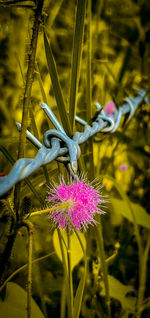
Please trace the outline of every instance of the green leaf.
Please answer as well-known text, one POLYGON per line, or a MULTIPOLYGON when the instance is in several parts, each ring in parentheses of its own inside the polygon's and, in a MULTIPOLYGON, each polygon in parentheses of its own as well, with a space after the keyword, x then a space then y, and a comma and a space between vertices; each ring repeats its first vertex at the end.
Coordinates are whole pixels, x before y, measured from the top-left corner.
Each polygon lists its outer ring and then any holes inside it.
MULTIPOLYGON (((137 204, 133 203, 130 200, 130 202, 132 209, 133 209, 137 224, 147 228, 150 229, 150 216, 143 207, 137 204)), ((117 199, 113 197, 112 196, 111 201, 113 205, 114 210, 116 213, 121 215, 127 219, 131 222, 133 223, 134 222, 133 219, 131 212, 126 201, 117 199)))
MULTIPOLYGON (((26 318, 27 316, 27 294, 25 290, 21 287, 15 283, 11 282, 7 284, 5 300, 3 302, 0 298, 0 308, 1 318, 26 318)), ((37 305, 33 299, 31 301, 31 308, 32 318, 44 318, 44 316, 40 309, 37 305)))
POLYGON ((23 2, 32 2, 32 0, 16 0, 10 1, 12 0, 8 1, 0 1, 0 5, 5 5, 3 6, 8 5, 12 5, 17 4, 23 2))
MULTIPOLYGON (((150 159, 150 153, 148 153, 148 152, 144 150, 142 146, 136 146, 134 147, 129 147, 129 152, 131 152, 131 157, 134 161, 135 162, 137 163, 137 155, 142 157, 143 160, 143 156, 148 159, 150 159)), ((130 153, 129 154, 130 156, 130 153)), ((140 163, 140 160, 139 161, 140 163)))
POLYGON ((131 57, 131 48, 129 45, 126 50, 125 57, 124 55, 124 60, 122 64, 122 66, 120 70, 118 81, 120 83, 121 83, 127 69, 130 57, 131 57))
POLYGON ((6 148, 4 146, 0 146, 0 150, 11 164, 13 165, 15 162, 14 158, 13 158, 6 148))
MULTIPOLYGON (((111 200, 114 207, 114 211, 119 214, 126 218, 135 225, 137 224, 145 227, 149 229, 150 229, 150 215, 148 215, 144 208, 137 204, 131 202, 126 194, 123 190, 121 184, 120 184, 112 177, 108 175, 103 176, 107 179, 111 180, 119 193, 123 200, 120 200, 112 197, 111 200)), ((136 230, 137 232, 137 227, 136 230)))
POLYGON ((72 63, 72 71, 71 78, 70 97, 70 107, 69 112, 72 131, 73 129, 75 117, 76 99, 76 98, 78 86, 80 71, 81 60, 82 54, 83 39, 84 29, 84 21, 86 9, 86 0, 78 0, 77 5, 76 21, 75 25, 74 40, 73 44, 72 63))
POLYGON ((69 120, 67 116, 66 108, 64 99, 60 84, 57 71, 56 64, 53 55, 50 43, 49 44, 45 31, 44 34, 44 40, 45 50, 49 72, 51 79, 54 92, 61 120, 64 128, 67 134, 67 135, 71 136, 71 129, 69 120))
MULTIPOLYGON (((91 79, 92 81, 91 74, 91 43, 92 45, 91 37, 92 33, 91 26, 91 0, 88 0, 87 13, 87 74, 86 93, 86 121, 90 124, 91 124, 92 118, 92 98, 91 79)), ((89 166, 89 179, 92 180, 94 175, 94 157, 93 142, 93 138, 91 137, 88 142, 88 146, 89 152, 88 156, 89 166)))
POLYGON ((82 300, 85 284, 85 273, 84 273, 81 279, 77 289, 74 301, 73 316, 73 318, 78 318, 80 313, 81 308, 82 300))
POLYGON ((48 104, 47 99, 44 88, 42 81, 42 80, 39 68, 37 61, 35 66, 36 70, 36 75, 40 88, 42 98, 44 103, 48 104))
MULTIPOLYGON (((74 232, 71 236, 70 241, 71 239, 71 267, 72 271, 73 269, 80 261, 83 257, 83 252, 81 248, 81 246, 78 239, 75 234, 74 232)), ((53 241, 54 247, 59 258, 62 262, 62 256, 57 231, 56 229, 53 234, 53 241)), ((60 229, 60 231, 62 238, 62 242, 64 249, 66 263, 67 265, 67 247, 66 249, 67 243, 67 236, 66 231, 60 229), (65 244, 63 243, 65 242, 65 244), (64 239, 64 242, 63 241, 64 239)), ((78 233, 85 249, 86 246, 86 241, 83 233, 78 233)))
MULTIPOLYGON (((110 296, 111 297, 121 302, 122 308, 130 312, 134 312, 135 310, 136 299, 135 297, 127 296, 129 297, 125 296, 130 292, 133 292, 133 287, 129 285, 125 285, 123 284, 118 280, 114 277, 110 275, 108 275, 109 284, 109 288, 110 296)), ((105 292, 104 283, 103 281, 100 283, 102 288, 101 295, 105 296, 105 292)))

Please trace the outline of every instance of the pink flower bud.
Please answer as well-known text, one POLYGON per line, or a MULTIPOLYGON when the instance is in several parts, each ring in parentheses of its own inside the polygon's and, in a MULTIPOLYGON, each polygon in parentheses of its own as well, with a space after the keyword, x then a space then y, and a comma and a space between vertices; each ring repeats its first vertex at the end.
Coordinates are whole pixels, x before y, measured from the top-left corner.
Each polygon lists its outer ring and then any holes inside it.
POLYGON ((128 167, 126 164, 121 164, 120 166, 120 170, 125 171, 129 168, 128 167))
POLYGON ((112 101, 110 101, 105 105, 104 110, 106 113, 106 114, 111 115, 109 114, 113 114, 113 112, 117 110, 117 109, 115 105, 112 101))

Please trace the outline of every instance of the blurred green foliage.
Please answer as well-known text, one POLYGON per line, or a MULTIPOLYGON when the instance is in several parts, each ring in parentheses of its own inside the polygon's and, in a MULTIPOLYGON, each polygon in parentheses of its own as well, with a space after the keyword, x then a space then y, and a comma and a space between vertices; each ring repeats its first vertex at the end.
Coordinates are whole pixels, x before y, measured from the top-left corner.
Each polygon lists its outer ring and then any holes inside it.
MULTIPOLYGON (((135 317, 134 313, 139 281, 138 272, 138 254, 134 223, 124 199, 117 191, 113 177, 134 205, 135 214, 138 209, 137 222, 139 226, 143 246, 145 247, 149 238, 149 217, 150 169, 149 163, 150 151, 149 137, 150 133, 150 105, 143 103, 137 110, 135 115, 126 127, 118 129, 117 133, 106 135, 100 134, 92 138, 92 149, 89 141, 81 146, 82 160, 89 179, 102 178, 105 186, 103 193, 108 195, 110 202, 106 203, 104 209, 107 213, 102 218, 105 251, 107 259, 116 252, 114 259, 108 263, 112 317, 135 317), (126 171, 121 171, 119 166, 124 163, 129 167, 126 171), (119 251, 116 247, 118 241, 120 246, 119 251)), ((149 89, 150 81, 150 2, 145 0, 109 0, 105 1, 93 0, 92 5, 91 28, 91 116, 95 115, 95 108, 94 103, 98 101, 104 107, 108 101, 113 100, 119 108, 124 98, 136 95, 138 89, 149 89)), ((17 157, 19 138, 15 121, 21 122, 22 114, 22 105, 34 15, 32 10, 28 5, 35 5, 32 1, 24 1, 9 5, 3 0, 0 4, 0 139, 0 145, 6 148, 16 161, 17 157)), ((32 133, 38 135, 41 141, 46 130, 53 127, 48 121, 39 105, 39 101, 47 102, 61 122, 61 120, 47 66, 43 36, 43 25, 46 30, 55 60, 67 111, 69 111, 69 99, 71 76, 71 64, 74 28, 75 24, 76 0, 45 0, 36 55, 36 66, 33 85, 28 127, 32 133), (33 125, 32 111, 34 116, 36 125, 33 125)), ((59 259, 55 253, 44 261, 35 264, 33 269, 33 298, 39 306, 45 317, 59 317, 60 309, 60 296, 63 279, 63 269, 59 259)), ((87 243, 88 269, 86 286, 81 313, 81 318, 96 317, 106 317, 105 313, 104 290, 101 273, 101 266, 95 229, 90 227, 85 236, 87 243)), ((28 178, 38 195, 33 194, 27 184, 23 182, 20 197, 21 207, 25 214, 41 208, 41 201, 45 200, 47 193, 45 174, 42 168, 28 178)), ((34 218, 34 259, 47 254, 55 248, 54 237, 55 233, 46 215, 34 218)), ((81 67, 77 97, 77 106, 76 113, 83 118, 89 120, 87 101, 87 95, 88 23, 88 18, 86 13, 81 67)), ((25 229, 20 228, 9 261, 5 279, 18 268, 27 263, 27 235, 25 229)), ((0 202, 1 209, 0 220, 0 252, 2 256, 7 240, 11 224, 11 220, 8 207, 12 193, 8 199, 0 202)), ((66 173, 62 164, 52 162, 47 167, 50 181, 58 182, 59 173, 66 173)), ((150 296, 148 285, 150 275, 147 271, 146 287, 144 297, 142 318, 149 317, 150 312, 146 305, 150 296)), ((78 283, 83 274, 83 264, 82 259, 74 269, 73 274, 74 285, 76 289, 78 283)), ((12 165, 0 151, 0 172, 8 175, 12 165)), ((25 282, 28 276, 25 269, 13 278, 14 282, 25 288, 25 282)), ((27 141, 26 157, 33 158, 38 150, 27 141)), ((76 131, 83 128, 76 123, 76 131)), ((7 293, 11 292, 9 283, 7 293)), ((42 318, 40 311, 36 316, 42 318)), ((14 291, 17 286, 13 284, 14 291)))

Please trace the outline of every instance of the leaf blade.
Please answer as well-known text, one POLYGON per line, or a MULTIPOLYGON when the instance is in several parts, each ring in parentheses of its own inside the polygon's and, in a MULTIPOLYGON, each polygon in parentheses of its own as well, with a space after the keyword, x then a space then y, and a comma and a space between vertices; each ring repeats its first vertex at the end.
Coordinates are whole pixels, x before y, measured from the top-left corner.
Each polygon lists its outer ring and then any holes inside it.
POLYGON ((85 280, 86 272, 84 272, 84 274, 81 279, 77 289, 74 301, 73 316, 73 318, 78 318, 80 313, 82 301, 83 293, 84 292, 85 280))
MULTIPOLYGON (((132 203, 131 204, 132 208, 134 212, 137 224, 146 228, 150 229, 150 215, 146 212, 144 208, 138 204, 132 203)), ((114 208, 116 212, 117 213, 121 214, 124 218, 128 219, 129 221, 133 223, 133 218, 130 209, 129 209, 127 204, 125 201, 114 198, 111 198, 112 203, 114 208)))
POLYGON ((50 43, 49 44, 45 31, 44 34, 44 40, 45 50, 47 61, 48 68, 55 96, 58 108, 58 109, 63 126, 68 136, 69 135, 70 137, 71 133, 71 128, 69 120, 67 114, 66 107, 63 95, 60 84, 57 71, 56 64, 53 55, 50 43))
POLYGON ((86 8, 86 0, 78 0, 77 5, 77 9, 75 27, 74 38, 73 43, 72 62, 71 84, 70 89, 70 101, 69 114, 72 131, 73 131, 75 118, 76 100, 77 91, 78 87, 80 70, 82 51, 83 41, 84 27, 84 23, 86 8))

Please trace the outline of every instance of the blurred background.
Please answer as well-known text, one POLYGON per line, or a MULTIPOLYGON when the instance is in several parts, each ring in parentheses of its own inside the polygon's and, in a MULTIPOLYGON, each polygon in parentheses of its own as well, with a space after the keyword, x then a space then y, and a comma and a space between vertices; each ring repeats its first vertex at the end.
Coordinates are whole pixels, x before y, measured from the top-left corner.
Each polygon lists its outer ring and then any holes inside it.
MULTIPOLYGON (((150 104, 142 103, 138 108, 133 118, 126 126, 122 126, 113 134, 98 134, 81 146, 82 158, 85 173, 90 181, 97 177, 104 184, 103 195, 107 195, 110 202, 106 202, 104 209, 107 213, 102 218, 104 241, 106 257, 111 256, 116 250, 118 242, 120 247, 117 255, 109 267, 109 273, 123 284, 127 286, 133 285, 133 292, 129 289, 131 298, 137 297, 138 279, 138 254, 133 223, 127 215, 127 207, 117 190, 113 180, 115 180, 133 203, 135 210, 140 209, 140 233, 145 247, 148 238, 150 225, 143 226, 142 213, 149 213, 150 179, 150 145, 149 141, 150 133, 150 104), (124 170, 121 165, 127 165, 124 170)), ((95 102, 99 102, 104 107, 109 101, 113 101, 117 107, 122 106, 124 98, 138 95, 138 89, 149 89, 150 81, 150 4, 148 0, 109 0, 105 1, 93 0, 92 5, 91 28, 91 78, 92 118, 96 111, 95 102)), ((0 146, 6 148, 13 158, 17 160, 19 136, 15 122, 22 120, 22 106, 33 20, 32 0, 6 5, 5 1, 0 1, 0 146)), ((36 66, 33 85, 28 129, 42 141, 44 132, 53 127, 38 104, 44 101, 44 90, 47 103, 61 122, 47 66, 42 30, 44 25, 51 44, 66 105, 69 105, 69 92, 71 73, 71 63, 76 7, 76 0, 45 0, 42 21, 38 41, 36 56, 36 66)), ((60 296, 62 281, 62 266, 56 254, 48 259, 34 266, 33 279, 33 296, 46 317, 55 317, 59 315, 60 309, 60 296)), ((87 237, 89 264, 87 283, 81 317, 105 317, 102 290, 98 283, 99 275, 99 257, 97 257, 97 244, 95 231, 92 227, 85 235, 87 237)), ((37 192, 37 198, 23 181, 20 201, 25 214, 41 207, 40 197, 43 203, 47 195, 46 183, 43 167, 28 178, 37 192)), ((47 216, 37 217, 34 223, 34 257, 39 257, 53 250, 53 230, 47 216)), ((88 31, 86 15, 80 79, 77 100, 77 114, 90 123, 87 102, 87 69, 88 31)), ((27 237, 25 229, 21 229, 17 237, 11 254, 7 276, 27 262, 27 237)), ((9 218, 5 204, 1 201, 0 235, 1 239, 0 250, 2 254, 6 243, 9 226, 9 218)), ((134 317, 132 310, 128 310, 117 296, 112 300, 112 317, 134 317)), ((46 166, 50 180, 57 182, 60 173, 66 173, 62 164, 54 161, 46 166)), ((0 155, 0 172, 7 175, 11 169, 11 164, 1 150, 0 155)), ((84 269, 82 259, 74 269, 73 275, 75 289, 84 269)), ((27 141, 26 158, 34 158, 38 150, 27 141)), ((14 277, 14 281, 23 287, 26 279, 26 270, 14 277)), ((147 273, 147 286, 144 297, 149 297, 148 285, 149 273, 147 273)), ((150 311, 147 309, 142 312, 143 317, 149 317, 150 311)), ((82 131, 83 127, 76 123, 76 130, 82 131)))

